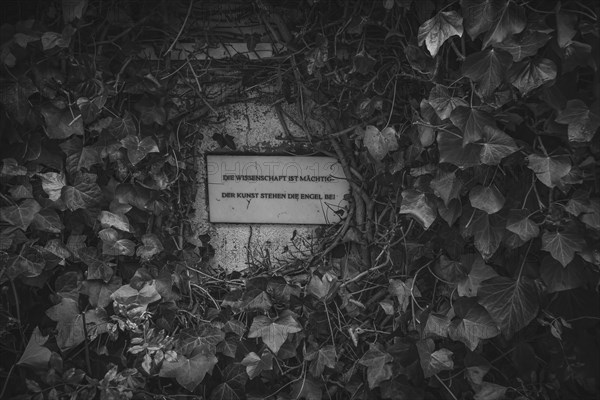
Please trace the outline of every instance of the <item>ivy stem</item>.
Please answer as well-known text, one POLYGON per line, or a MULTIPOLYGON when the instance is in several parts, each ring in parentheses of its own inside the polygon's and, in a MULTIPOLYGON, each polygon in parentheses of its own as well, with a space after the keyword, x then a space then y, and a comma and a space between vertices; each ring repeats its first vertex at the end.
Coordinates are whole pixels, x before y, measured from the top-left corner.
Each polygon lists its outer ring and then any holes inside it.
POLYGON ((521 278, 525 263, 530 250, 533 242, 533 240, 530 240, 529 243, 527 250, 525 254, 522 262, 520 268, 517 280, 517 282, 518 284, 521 278))
POLYGON ((529 195, 533 189, 535 184, 535 174, 532 174, 532 183, 524 198, 521 209, 524 209, 529 195))
POLYGON ((426 263, 416 271, 415 275, 414 275, 410 290, 411 300, 411 305, 412 319, 413 329, 416 331, 415 304, 416 304, 418 308, 422 311, 423 309, 421 306, 416 303, 416 300, 413 292, 417 277, 420 272, 424 269, 429 267, 432 263, 438 259, 438 255, 436 257, 426 263))
POLYGON ((548 157, 548 154, 546 149, 544 145, 540 136, 538 135, 536 138, 539 144, 540 148, 546 157, 548 157))
POLYGON ((0 392, 0 398, 4 398, 4 394, 13 371, 16 365, 16 363, 12 365, 9 371, 5 381, 0 392))
POLYGON ((452 39, 450 42, 452 48, 459 59, 460 61, 464 61, 466 58, 462 52, 461 54, 461 52, 456 45, 452 39))
POLYGON ((445 383, 441 380, 437 374, 434 375, 438 381, 446 390, 454 400, 458 400, 457 398, 454 394, 445 383))
POLYGON ((386 127, 388 127, 392 117, 394 109, 396 97, 397 81, 398 79, 396 78, 395 80, 393 94, 392 99, 392 103, 390 111, 386 125, 386 127))
POLYGON ((84 335, 85 340, 84 341, 85 358, 87 370, 89 376, 92 376, 92 370, 90 358, 89 345, 87 326, 86 319, 85 311, 81 313, 84 335))

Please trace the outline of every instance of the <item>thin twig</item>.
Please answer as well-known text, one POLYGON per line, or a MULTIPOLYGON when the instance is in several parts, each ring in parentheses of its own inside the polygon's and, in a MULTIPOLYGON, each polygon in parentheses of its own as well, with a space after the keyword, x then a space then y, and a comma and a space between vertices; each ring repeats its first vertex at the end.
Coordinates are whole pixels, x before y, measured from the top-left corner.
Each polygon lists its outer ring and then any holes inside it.
POLYGON ((164 52, 163 57, 169 53, 171 51, 178 41, 186 25, 191 12, 194 1, 195 0, 190 0, 186 16, 180 29, 177 35, 172 43, 165 53, 164 52))
POLYGON ((133 29, 139 25, 143 23, 151 17, 151 15, 147 15, 147 16, 141 19, 133 25, 126 29, 122 32, 116 36, 108 40, 95 43, 94 45, 110 44, 114 44, 115 41, 126 35, 133 29))
POLYGON ((186 54, 186 59, 190 70, 194 78, 197 85, 197 94, 204 103, 213 113, 213 114, 218 115, 218 114, 214 108, 210 105, 206 99, 202 94, 202 88, 200 83, 199 78, 195 72, 188 57, 186 54))

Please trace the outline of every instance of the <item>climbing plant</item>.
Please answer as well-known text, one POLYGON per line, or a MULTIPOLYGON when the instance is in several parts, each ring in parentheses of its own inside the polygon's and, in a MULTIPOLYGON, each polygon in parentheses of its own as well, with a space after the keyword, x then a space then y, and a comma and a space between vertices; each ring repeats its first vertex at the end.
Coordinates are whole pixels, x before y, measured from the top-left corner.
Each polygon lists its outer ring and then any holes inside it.
MULTIPOLYGON (((269 40, 284 49, 275 58, 251 61, 242 55, 226 61, 170 61, 170 52, 178 41, 195 41, 198 49, 226 40, 214 33, 202 44, 194 35, 195 3, 64 0, 38 4, 33 13, 1 26, 0 284, 2 288, 0 335, 1 398, 68 399, 193 398, 220 399, 592 399, 598 396, 600 224, 600 106, 598 4, 582 1, 461 0, 308 1, 277 4, 262 0, 248 5, 270 32, 269 40), (218 106, 232 98, 208 95, 204 88, 218 80, 225 65, 239 74, 225 77, 225 84, 239 88, 275 87, 276 101, 297 105, 299 119, 278 113, 290 144, 339 158, 351 186, 348 215, 340 224, 321 229, 305 257, 288 260, 255 259, 241 273, 210 266, 210 237, 198 237, 191 223, 199 143, 208 139, 235 150, 236 133, 204 137, 198 128, 219 122, 218 106), (151 43, 159 57, 153 61, 144 60, 141 43, 151 43), (292 136, 284 119, 303 128, 303 137, 292 136), (169 12, 180 17, 180 27, 168 25, 169 12)), ((244 37, 251 52, 257 38, 244 37)))

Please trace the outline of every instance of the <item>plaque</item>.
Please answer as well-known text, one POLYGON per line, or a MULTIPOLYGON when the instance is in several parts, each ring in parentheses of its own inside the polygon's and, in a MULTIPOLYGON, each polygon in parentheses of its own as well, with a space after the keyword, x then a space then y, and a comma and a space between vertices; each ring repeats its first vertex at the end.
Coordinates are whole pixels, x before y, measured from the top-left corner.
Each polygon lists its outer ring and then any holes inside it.
POLYGON ((338 222, 346 214, 348 206, 346 195, 351 191, 341 165, 335 158, 327 157, 297 156, 208 155, 206 159, 208 191, 209 221, 215 223, 309 224, 330 224, 338 222))

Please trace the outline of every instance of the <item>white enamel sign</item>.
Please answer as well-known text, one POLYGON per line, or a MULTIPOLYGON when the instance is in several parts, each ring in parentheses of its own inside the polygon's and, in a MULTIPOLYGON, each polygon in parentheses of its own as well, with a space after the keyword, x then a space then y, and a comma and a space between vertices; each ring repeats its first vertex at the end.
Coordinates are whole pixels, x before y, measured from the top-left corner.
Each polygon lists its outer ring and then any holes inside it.
POLYGON ((346 214, 348 205, 345 197, 350 191, 349 184, 344 175, 342 167, 336 159, 327 157, 293 156, 259 156, 207 155, 207 174, 209 213, 210 221, 214 223, 253 223, 276 224, 328 224, 337 222, 346 214))

